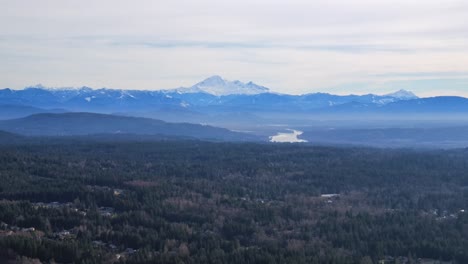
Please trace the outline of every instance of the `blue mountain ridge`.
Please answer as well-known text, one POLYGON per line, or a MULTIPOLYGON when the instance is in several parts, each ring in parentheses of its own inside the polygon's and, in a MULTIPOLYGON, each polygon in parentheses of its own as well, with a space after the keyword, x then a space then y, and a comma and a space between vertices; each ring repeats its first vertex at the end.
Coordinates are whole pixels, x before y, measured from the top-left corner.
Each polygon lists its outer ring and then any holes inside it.
MULTIPOLYGON (((294 113, 309 114, 382 113, 464 113, 468 112, 468 99, 461 97, 451 97, 443 96, 427 98, 419 98, 410 92, 402 90, 392 94, 384 95, 369 94, 365 95, 336 95, 325 93, 314 93, 299 95, 272 93, 266 87, 257 85, 251 82, 245 83, 238 81, 229 82, 218 76, 213 76, 188 88, 179 88, 171 90, 128 90, 101 88, 95 89, 84 87, 73 89, 49 89, 39 85, 19 90, 6 89, 0 90, 0 104, 5 110, 7 106, 14 107, 31 107, 31 114, 41 112, 36 109, 44 109, 45 113, 53 109, 61 109, 77 112, 116 113, 144 116, 149 113, 157 113, 176 116, 192 116, 219 115, 229 113, 294 113), (214 90, 216 94, 209 93, 214 90)), ((28 115, 26 110, 24 116, 28 115)), ((5 119, 4 114, 1 118, 5 119)))

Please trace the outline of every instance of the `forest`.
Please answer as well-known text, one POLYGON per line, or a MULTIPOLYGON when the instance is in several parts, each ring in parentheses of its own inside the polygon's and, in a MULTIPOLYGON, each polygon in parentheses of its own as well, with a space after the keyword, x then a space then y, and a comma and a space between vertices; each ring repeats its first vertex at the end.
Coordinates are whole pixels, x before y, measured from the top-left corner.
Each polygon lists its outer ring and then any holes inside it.
POLYGON ((7 263, 285 263, 468 263, 468 177, 468 149, 440 150, 384 149, 357 147, 331 147, 296 144, 240 143, 207 142, 194 140, 164 140, 158 141, 118 140, 95 141, 77 137, 58 140, 51 138, 31 142, 0 145, 0 263, 7 263))

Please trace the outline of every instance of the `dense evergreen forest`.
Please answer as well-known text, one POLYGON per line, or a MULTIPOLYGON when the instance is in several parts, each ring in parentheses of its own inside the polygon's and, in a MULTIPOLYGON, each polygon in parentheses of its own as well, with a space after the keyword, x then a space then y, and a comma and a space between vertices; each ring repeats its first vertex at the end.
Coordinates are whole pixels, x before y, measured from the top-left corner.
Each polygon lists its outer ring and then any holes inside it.
POLYGON ((50 139, 36 144, 10 144, 0 146, 0 263, 159 263, 425 263, 468 263, 468 180, 468 149, 448 150, 426 150, 320 147, 292 144, 217 143, 196 141, 124 142, 90 142, 82 139, 54 141, 50 139))

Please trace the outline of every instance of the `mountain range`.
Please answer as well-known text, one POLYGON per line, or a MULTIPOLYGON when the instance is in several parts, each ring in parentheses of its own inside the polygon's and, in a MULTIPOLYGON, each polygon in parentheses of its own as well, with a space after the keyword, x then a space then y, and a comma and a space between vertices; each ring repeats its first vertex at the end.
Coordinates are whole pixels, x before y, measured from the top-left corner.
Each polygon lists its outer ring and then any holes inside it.
POLYGON ((459 97, 445 97, 419 98, 411 92, 402 90, 390 94, 382 95, 369 94, 365 95, 336 95, 325 93, 314 93, 299 95, 294 95, 274 93, 267 88, 252 82, 244 83, 240 81, 228 81, 218 76, 213 76, 190 87, 184 87, 168 90, 159 90, 155 91, 110 89, 105 88, 95 89, 84 87, 74 89, 68 88, 47 88, 40 85, 30 87, 20 90, 4 89, 0 90, 0 107, 2 111, 1 119, 14 118, 42 112, 65 112, 69 111, 128 114, 140 116, 150 116, 154 114, 167 117, 178 116, 189 120, 195 116, 199 119, 203 120, 202 116, 222 115, 236 113, 272 113, 277 112, 327 114, 332 113, 357 112, 361 113, 410 112, 425 112, 430 111, 441 112, 460 111, 464 112, 468 110, 468 99, 459 97))
MULTIPOLYGON (((421 98, 409 91, 399 90, 393 93, 381 95, 372 94, 358 95, 335 95, 327 93, 312 93, 300 95, 281 94, 273 92, 268 88, 251 82, 229 81, 219 76, 213 76, 190 87, 183 87, 167 90, 129 90, 102 88, 94 89, 89 87, 73 88, 49 88, 38 85, 19 90, 5 88, 0 90, 0 129, 12 133, 29 136, 107 135, 136 135, 162 138, 173 137, 210 140, 247 141, 265 140, 269 137, 290 127, 304 132, 300 137, 310 142, 375 144, 384 145, 392 140, 391 144, 426 141, 425 145, 456 146, 462 142, 468 142, 468 138, 454 131, 465 131, 467 126, 468 98, 452 96, 444 96, 421 98), (437 142, 437 138, 444 142, 437 142)), ((8 134, 4 134, 4 138, 17 138, 8 134)))

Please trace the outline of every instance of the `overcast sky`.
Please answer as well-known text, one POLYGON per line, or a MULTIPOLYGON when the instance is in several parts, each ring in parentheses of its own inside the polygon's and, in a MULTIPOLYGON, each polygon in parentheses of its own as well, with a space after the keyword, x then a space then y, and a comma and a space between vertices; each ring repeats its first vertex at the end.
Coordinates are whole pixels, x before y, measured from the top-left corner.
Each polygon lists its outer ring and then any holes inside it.
POLYGON ((391 0, 345 0, 341 1, 325 0, 156 0, 0 0, 0 87, 20 88, 39 83, 49 87, 82 86, 153 90, 189 86, 205 78, 215 74, 231 80, 251 81, 269 87, 276 92, 297 94, 321 91, 342 94, 384 93, 400 89, 409 89, 422 96, 441 95, 468 95, 468 0, 391 0))

